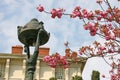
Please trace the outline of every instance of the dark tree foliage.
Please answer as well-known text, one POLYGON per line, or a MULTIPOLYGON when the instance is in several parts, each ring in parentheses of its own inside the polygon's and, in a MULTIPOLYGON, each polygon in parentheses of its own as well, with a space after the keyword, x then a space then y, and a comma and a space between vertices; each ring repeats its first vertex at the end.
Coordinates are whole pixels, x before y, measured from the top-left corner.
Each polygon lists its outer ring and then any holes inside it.
POLYGON ((72 77, 72 80, 83 80, 81 76, 75 75, 76 76, 72 77))
POLYGON ((53 77, 52 77, 48 80, 57 80, 57 78, 53 77))
POLYGON ((93 70, 92 73, 91 80, 100 80, 100 72, 98 71, 93 70))

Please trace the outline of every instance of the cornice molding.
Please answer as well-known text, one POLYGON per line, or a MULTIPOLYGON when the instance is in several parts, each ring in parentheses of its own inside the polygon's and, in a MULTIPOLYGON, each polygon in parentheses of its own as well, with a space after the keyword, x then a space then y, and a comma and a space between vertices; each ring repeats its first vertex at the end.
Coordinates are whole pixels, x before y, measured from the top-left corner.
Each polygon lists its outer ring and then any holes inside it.
MULTIPOLYGON (((0 53, 0 58, 3 59, 26 59, 27 58, 26 54, 12 54, 0 53)), ((78 62, 86 62, 87 60, 87 58, 83 57, 79 57, 77 61, 78 62)), ((38 56, 38 60, 42 60, 44 56, 38 56)), ((73 62, 75 61, 70 58, 66 59, 71 62, 73 62)), ((32 55, 31 54, 31 56, 32 56, 32 55)))

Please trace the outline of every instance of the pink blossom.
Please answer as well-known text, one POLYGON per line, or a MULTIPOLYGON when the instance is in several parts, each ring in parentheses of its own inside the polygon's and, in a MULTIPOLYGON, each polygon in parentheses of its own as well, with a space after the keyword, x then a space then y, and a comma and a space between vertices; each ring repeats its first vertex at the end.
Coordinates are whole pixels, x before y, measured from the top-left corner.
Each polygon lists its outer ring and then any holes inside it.
POLYGON ((116 75, 111 75, 111 80, 117 80, 116 75))
POLYGON ((106 12, 102 12, 101 10, 100 15, 104 18, 106 18, 108 13, 106 12))
POLYGON ((67 65, 68 64, 66 60, 63 60, 62 63, 63 65, 67 65))
POLYGON ((100 50, 98 50, 97 54, 100 55, 102 54, 102 51, 100 50))
POLYGON ((101 16, 99 16, 98 15, 97 20, 101 20, 101 16))
POLYGON ((105 75, 103 73, 102 77, 105 78, 105 75))
POLYGON ((88 14, 88 11, 85 9, 82 10, 83 15, 88 14))
POLYGON ((49 62, 50 58, 50 56, 46 56, 42 59, 44 60, 42 61, 49 62))
POLYGON ((79 50, 79 54, 82 55, 84 53, 80 51, 79 50))
POLYGON ((113 32, 112 34, 111 32, 110 37, 112 40, 115 40, 115 36, 113 32))
POLYGON ((113 28, 112 24, 108 24, 109 29, 112 30, 113 30, 113 28))
POLYGON ((96 34, 98 29, 94 26, 95 25, 90 23, 88 24, 91 36, 95 36, 96 34))
POLYGON ((103 51, 104 50, 105 50, 107 49, 103 46, 102 45, 99 49, 103 51))
POLYGON ((90 34, 91 36, 95 36, 97 32, 98 29, 94 27, 91 29, 90 30, 90 34))
POLYGON ((52 16, 50 17, 55 18, 57 16, 57 12, 56 9, 52 9, 51 12, 52 16))
POLYGON ((37 8, 37 10, 41 12, 44 11, 43 5, 42 7, 40 4, 37 8))
POLYGON ((54 54, 50 56, 45 56, 43 59, 43 61, 47 63, 50 67, 54 68, 58 65, 60 65, 64 67, 66 64, 66 69, 68 65, 67 59, 66 61, 66 57, 62 56, 57 53, 55 54, 54 54))
POLYGON ((81 18, 82 14, 81 16, 80 8, 81 10, 80 6, 76 6, 71 15, 72 18, 78 17, 81 18))
POLYGON ((107 40, 110 40, 111 39, 110 36, 105 36, 106 41, 107 40))
POLYGON ((64 10, 59 8, 60 9, 52 9, 51 12, 52 16, 50 17, 55 18, 57 16, 59 18, 61 18, 62 15, 64 10))
POLYGON ((95 24, 93 24, 89 22, 88 23, 84 25, 84 29, 86 30, 90 30, 90 34, 91 36, 95 36, 97 32, 98 28, 95 27, 95 24))
POLYGON ((108 52, 110 53, 114 53, 114 50, 113 49, 109 49, 108 52))
POLYGON ((113 20, 113 16, 112 15, 108 15, 108 21, 112 22, 111 21, 113 20))
POLYGON ((71 15, 72 18, 79 17, 81 17, 81 13, 78 11, 73 11, 71 15))
POLYGON ((90 27, 86 24, 83 26, 85 30, 88 30, 89 28, 90 27))
POLYGON ((109 34, 105 36, 105 39, 108 40, 115 40, 116 38, 113 32, 110 32, 109 34))
POLYGON ((94 19, 94 15, 95 15, 91 10, 87 15, 86 17, 90 20, 93 20, 94 19))
POLYGON ((57 17, 60 18, 61 18, 63 11, 63 9, 59 9, 61 8, 57 9, 57 17))

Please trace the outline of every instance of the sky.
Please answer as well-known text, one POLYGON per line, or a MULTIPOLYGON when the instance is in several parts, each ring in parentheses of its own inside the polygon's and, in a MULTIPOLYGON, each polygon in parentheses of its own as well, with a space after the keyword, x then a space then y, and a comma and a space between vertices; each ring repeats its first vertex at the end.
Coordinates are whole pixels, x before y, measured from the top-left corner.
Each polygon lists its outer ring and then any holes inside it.
MULTIPOLYGON (((86 45, 93 44, 91 43, 95 40, 100 41, 102 40, 98 37, 91 37, 88 31, 85 31, 83 28, 83 22, 77 18, 76 19, 72 19, 68 16, 62 15, 64 16, 60 19, 57 18, 52 20, 51 15, 43 13, 38 12, 37 9, 36 9, 39 4, 43 5, 46 11, 50 11, 53 8, 62 8, 66 10, 65 13, 71 13, 75 6, 81 6, 81 8, 85 8, 89 10, 100 9, 100 7, 96 4, 96 0, 69 0, 71 1, 67 0, 0 0, 0 41, 0 53, 11 53, 11 47, 17 45, 24 45, 18 40, 17 31, 17 26, 23 26, 32 19, 35 18, 39 20, 44 22, 44 26, 47 31, 50 32, 50 38, 48 42, 44 45, 40 47, 49 47, 50 49, 50 54, 56 53, 57 52, 64 56, 65 52, 65 48, 64 44, 67 40, 70 44, 69 45, 72 50, 74 51, 78 51, 81 46, 86 45)), ((98 70, 102 73, 109 74, 107 73, 110 68, 101 58, 97 58, 97 60, 93 58, 88 60, 83 73, 84 80, 90 80, 91 73, 93 69, 98 70), (88 76, 85 76, 86 75, 88 76)), ((116 5, 118 5, 115 0, 111 0, 111 4, 116 5)), ((102 80, 104 80, 103 78, 102 80)), ((106 78, 105 80, 107 80, 106 78)))

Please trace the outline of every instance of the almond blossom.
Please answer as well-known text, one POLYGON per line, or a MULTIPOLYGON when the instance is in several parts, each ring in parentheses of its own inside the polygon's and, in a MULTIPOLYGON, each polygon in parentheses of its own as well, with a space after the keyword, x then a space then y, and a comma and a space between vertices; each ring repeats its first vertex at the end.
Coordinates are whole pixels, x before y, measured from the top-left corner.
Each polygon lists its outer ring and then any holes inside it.
POLYGON ((45 56, 43 59, 43 61, 47 63, 50 67, 55 68, 58 66, 60 66, 66 69, 67 68, 69 67, 69 64, 66 58, 66 57, 59 55, 61 54, 55 53, 57 54, 48 55, 50 56, 45 56))
POLYGON ((63 9, 62 9, 58 8, 60 9, 52 9, 51 12, 52 16, 50 17, 55 18, 56 17, 61 18, 61 17, 63 13, 63 9))
POLYGON ((38 11, 43 12, 44 10, 43 6, 41 5, 40 4, 37 8, 38 11))
MULTIPOLYGON (((92 47, 91 45, 87 46, 82 46, 79 50, 80 57, 81 56, 86 56, 87 58, 98 57, 102 57, 105 61, 106 63, 105 56, 110 57, 110 61, 111 59, 112 63, 107 62, 108 65, 111 66, 112 70, 110 72, 111 80, 119 80, 120 78, 120 61, 118 58, 117 60, 119 61, 114 61, 114 55, 120 55, 120 8, 118 7, 115 6, 117 5, 111 6, 112 5, 108 2, 111 0, 96 0, 96 3, 101 6, 101 10, 94 10, 90 11, 86 9, 81 8, 80 6, 76 6, 71 12, 70 14, 64 13, 64 9, 59 8, 57 9, 53 9, 49 12, 45 11, 43 7, 41 5, 37 8, 40 12, 44 11, 46 13, 51 14, 51 17, 54 18, 58 17, 59 19, 63 16, 61 15, 67 15, 71 17, 69 18, 78 18, 83 21, 83 28, 89 32, 91 36, 95 36, 97 35, 106 40, 106 42, 102 44, 100 42, 94 41, 92 47), (105 6, 102 6, 103 3, 106 4, 106 8, 104 9, 105 6)), ((67 60, 66 62, 66 58, 61 56, 57 54, 53 55, 44 57, 46 59, 42 59, 52 67, 56 67, 56 66, 61 64, 65 68, 69 66, 67 60)), ((107 76, 103 75, 104 78, 107 78, 105 77, 107 76)), ((119 2, 120 0, 114 0, 119 2)), ((67 43, 66 45, 68 45, 67 43)))

